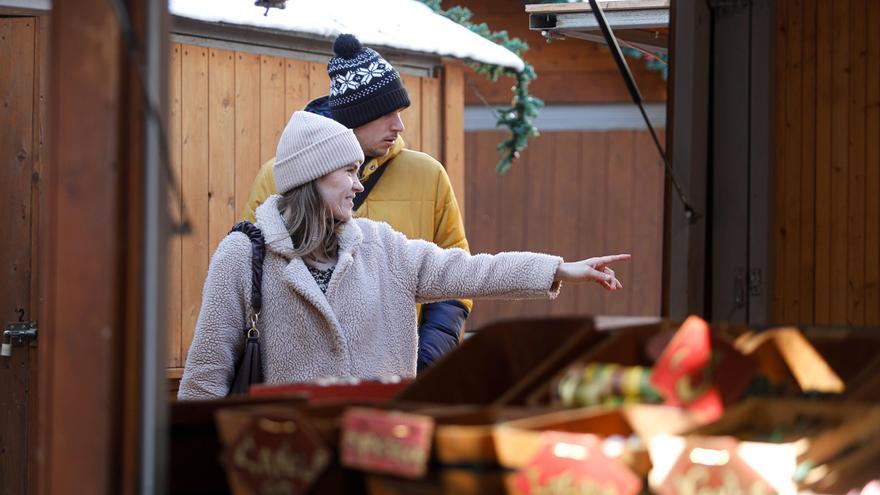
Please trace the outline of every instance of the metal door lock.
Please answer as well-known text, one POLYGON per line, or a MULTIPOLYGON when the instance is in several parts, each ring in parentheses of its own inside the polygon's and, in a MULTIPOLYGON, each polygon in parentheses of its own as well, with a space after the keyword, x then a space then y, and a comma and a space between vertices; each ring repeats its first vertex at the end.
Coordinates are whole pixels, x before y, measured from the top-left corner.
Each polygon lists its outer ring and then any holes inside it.
POLYGON ((22 345, 30 342, 36 340, 38 332, 36 322, 32 322, 12 323, 7 326, 3 333, 3 342, 0 348, 0 356, 7 357, 12 356, 12 345, 22 345))

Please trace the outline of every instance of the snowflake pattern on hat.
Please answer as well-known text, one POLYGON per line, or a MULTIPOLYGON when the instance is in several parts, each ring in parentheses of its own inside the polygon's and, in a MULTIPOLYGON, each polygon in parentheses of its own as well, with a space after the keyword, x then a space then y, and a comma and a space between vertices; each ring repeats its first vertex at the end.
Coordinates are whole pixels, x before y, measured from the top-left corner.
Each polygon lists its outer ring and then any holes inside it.
POLYGON ((363 85, 369 84, 375 78, 380 78, 388 72, 392 70, 391 65, 380 56, 376 61, 371 62, 368 67, 359 67, 353 70, 349 70, 344 74, 338 75, 333 79, 330 89, 330 96, 334 97, 345 93, 349 90, 356 90, 363 85))
POLYGON ((399 74, 387 60, 375 51, 362 45, 353 35, 343 34, 334 43, 334 55, 330 60, 327 67, 329 82, 328 106, 334 119, 350 128, 355 128, 382 116, 409 106, 410 101, 399 74))

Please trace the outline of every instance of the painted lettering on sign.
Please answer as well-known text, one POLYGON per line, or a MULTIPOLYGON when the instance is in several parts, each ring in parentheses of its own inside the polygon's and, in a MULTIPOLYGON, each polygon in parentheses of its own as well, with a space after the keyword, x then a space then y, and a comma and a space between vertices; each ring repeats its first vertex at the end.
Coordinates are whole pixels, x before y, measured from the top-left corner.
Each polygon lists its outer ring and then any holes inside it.
POLYGON ((529 495, 620 495, 613 483, 603 483, 581 478, 571 471, 566 471, 542 480, 542 469, 532 467, 525 470, 529 495))
POLYGON ((766 483, 758 479, 750 481, 741 480, 733 469, 725 468, 717 469, 713 476, 713 469, 705 466, 693 465, 682 473, 674 478, 675 493, 682 495, 769 495, 775 492, 766 483))
POLYGON ((386 459, 396 464, 409 466, 414 468, 424 464, 427 460, 427 454, 420 446, 407 446, 397 439, 385 437, 375 433, 368 432, 348 431, 344 437, 344 448, 354 453, 361 458, 377 458, 386 459))
POLYGON ((425 475, 430 455, 434 424, 432 418, 420 415, 366 408, 349 408, 343 418, 343 428, 340 447, 342 464, 346 467, 415 478, 425 475))

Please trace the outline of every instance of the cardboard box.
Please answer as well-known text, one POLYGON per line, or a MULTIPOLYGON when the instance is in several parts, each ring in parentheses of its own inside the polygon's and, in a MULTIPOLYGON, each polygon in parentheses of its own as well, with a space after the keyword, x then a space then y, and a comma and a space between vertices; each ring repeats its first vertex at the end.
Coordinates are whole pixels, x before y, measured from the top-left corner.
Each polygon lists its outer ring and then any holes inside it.
MULTIPOLYGON (((621 408, 595 407, 559 411, 512 421, 498 425, 493 433, 499 463, 506 468, 519 469, 526 465, 539 449, 542 442, 542 434, 547 431, 574 433, 590 433, 603 437, 616 436, 627 438, 637 436, 644 440, 661 433, 680 432, 698 425, 696 418, 682 409, 659 405, 634 405, 621 408)), ((621 452, 621 456, 632 454, 631 458, 625 461, 638 473, 647 474, 647 450, 640 452, 621 452)))
POLYGON ((448 406, 420 408, 416 412, 435 418, 435 429, 433 448, 434 461, 442 465, 467 466, 483 468, 490 468, 498 464, 493 434, 495 427, 504 422, 533 416, 552 411, 552 408, 542 408, 507 406, 448 406))
POLYGON ((595 331, 592 318, 545 318, 500 322, 485 327, 418 377, 416 381, 396 395, 398 400, 424 403, 485 405, 520 404, 533 387, 543 382, 578 355, 583 353, 603 337, 595 331))
POLYGON ((844 392, 844 382, 803 334, 795 327, 782 327, 759 332, 748 331, 738 336, 735 341, 735 347, 742 352, 757 359, 761 373, 773 382, 785 385, 790 393, 798 392, 805 393, 811 392, 840 394, 844 392))
POLYGON ((870 410, 865 405, 786 399, 752 399, 728 411, 718 421, 697 427, 681 435, 660 435, 650 440, 650 453, 653 466, 649 478, 650 487, 659 493, 667 494, 722 489, 733 492, 754 493, 796 493, 797 489, 794 479, 800 465, 807 459, 825 459, 847 450, 846 429, 870 410))
POLYGON ((845 396, 862 401, 880 402, 880 351, 880 333, 876 329, 864 328, 805 327, 801 329, 804 335, 845 384, 845 396))

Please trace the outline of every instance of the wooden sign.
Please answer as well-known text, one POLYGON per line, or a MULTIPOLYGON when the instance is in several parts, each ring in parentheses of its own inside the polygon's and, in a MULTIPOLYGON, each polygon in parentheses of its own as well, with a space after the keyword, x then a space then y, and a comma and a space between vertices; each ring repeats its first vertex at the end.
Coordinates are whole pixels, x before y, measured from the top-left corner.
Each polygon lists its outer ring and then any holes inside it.
POLYGON ((433 418, 420 415, 366 408, 349 408, 344 415, 340 448, 342 466, 373 472, 390 474, 412 478, 423 477, 427 472, 434 426, 433 418))
POLYGON ((756 363, 723 340, 712 338, 708 324, 697 316, 691 316, 681 326, 663 352, 653 370, 651 382, 664 398, 667 405, 683 406, 700 415, 702 420, 709 421, 719 418, 723 412, 723 406, 737 400, 744 392, 756 372, 756 363))
POLYGON ((293 409, 249 414, 245 413, 218 414, 218 423, 227 423, 226 427, 239 429, 236 439, 228 445, 224 455, 224 460, 235 494, 305 494, 329 465, 331 454, 309 422, 293 409))
POLYGON ((602 450, 602 439, 595 435, 547 431, 542 433, 541 445, 529 463, 519 471, 515 481, 517 491, 525 495, 535 495, 549 493, 565 493, 615 495, 637 495, 642 487, 642 480, 620 461, 607 457, 602 450))
MULTIPOLYGON (((745 494, 750 495, 768 495, 788 492, 771 486, 748 464, 740 456, 737 439, 730 437, 688 437, 685 442, 685 446, 665 478, 655 490, 661 495, 700 495, 704 494, 721 495, 745 494)), ((675 454, 669 452, 655 452, 652 442, 652 459, 675 454)))

